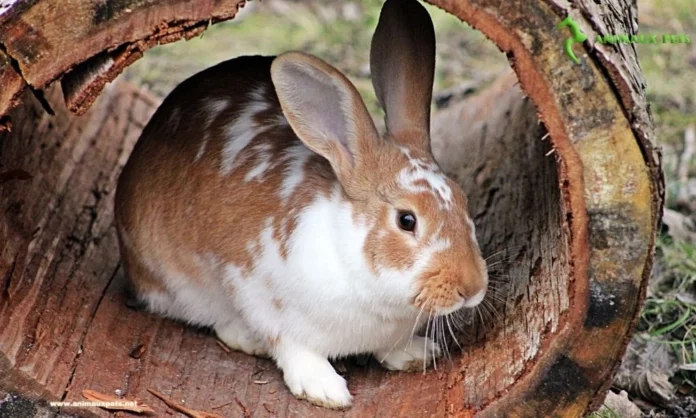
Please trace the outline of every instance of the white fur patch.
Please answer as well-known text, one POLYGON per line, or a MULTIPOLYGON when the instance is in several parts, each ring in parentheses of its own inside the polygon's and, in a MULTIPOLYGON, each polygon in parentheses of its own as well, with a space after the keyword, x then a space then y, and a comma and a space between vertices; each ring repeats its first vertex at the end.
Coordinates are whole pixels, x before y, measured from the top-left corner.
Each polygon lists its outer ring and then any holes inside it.
POLYGON ((438 236, 431 240, 428 247, 427 246, 427 251, 432 255, 441 252, 445 251, 451 247, 451 241, 447 238, 442 238, 438 236))
POLYGON ((210 135, 210 131, 212 123, 219 115, 223 111, 230 105, 228 98, 214 98, 207 101, 201 106, 201 110, 205 116, 203 128, 203 138, 200 145, 193 162, 196 162, 201 159, 205 152, 210 135))
POLYGON ((476 243, 477 243, 477 241, 475 225, 471 219, 467 216, 466 219, 468 225, 470 229, 470 236, 473 242, 476 243))
POLYGON ((295 190, 302 182, 305 176, 304 166, 313 154, 313 152, 302 143, 298 143, 287 149, 283 157, 282 158, 289 162, 284 172, 283 180, 279 192, 281 199, 285 202, 292 195, 295 190))
POLYGON ((223 268, 224 271, 222 281, 223 285, 227 287, 236 287, 240 281, 244 278, 244 274, 240 268, 232 263, 226 263, 223 268))
POLYGON ((228 125, 225 129, 227 139, 222 152, 221 175, 229 175, 240 162, 239 155, 251 142, 255 137, 268 128, 256 122, 254 118, 256 115, 269 109, 271 105, 266 101, 264 97, 266 86, 262 85, 252 90, 249 96, 247 105, 239 113, 232 123, 228 125))
POLYGON ((20 0, 4 0, 0 1, 0 16, 1 16, 10 10, 14 4, 18 2, 20 0))
POLYGON ((471 308, 477 306, 484 298, 486 294, 486 289, 484 288, 477 293, 472 297, 466 300, 463 304, 464 307, 471 308))
MULTIPOLYGON (((198 284, 194 279, 174 270, 162 265, 157 266, 158 263, 148 262, 148 267, 156 276, 161 278, 167 289, 168 293, 152 292, 140 295, 142 299, 148 303, 150 309, 171 318, 183 320, 189 323, 207 326, 226 320, 234 311, 234 307, 230 305, 228 293, 224 291, 210 292, 205 284, 198 284)), ((206 279, 210 280, 211 276, 207 275, 206 279)))
POLYGON ((201 142, 201 145, 200 145, 195 157, 194 158, 194 162, 196 162, 200 160, 204 154, 207 146, 208 138, 204 138, 201 142))
POLYGON ((182 273, 172 266, 161 262, 163 255, 158 253, 158 248, 145 248, 135 245, 136 240, 123 230, 119 230, 123 244, 137 255, 137 262, 141 263, 167 288, 166 292, 155 291, 138 295, 148 306, 150 310, 171 318, 182 320, 192 324, 205 325, 214 325, 219 321, 223 321, 235 312, 234 306, 229 304, 229 295, 224 288, 214 292, 209 291, 210 286, 215 287, 215 283, 219 280, 221 262, 213 253, 207 253, 203 255, 193 255, 193 260, 197 265, 201 275, 197 280, 182 273))
POLYGON ((435 163, 429 163, 421 159, 413 158, 407 148, 401 146, 401 150, 409 160, 410 166, 401 170, 398 175, 398 183, 407 191, 416 193, 425 192, 429 192, 439 199, 441 207, 448 210, 452 207, 452 191, 450 187, 447 183, 447 178, 435 163), (417 181, 424 181, 428 183, 428 187, 417 185, 417 181))
POLYGON ((398 339, 411 331, 417 314, 408 302, 413 295, 412 283, 415 278, 415 271, 402 271, 392 276, 376 276, 370 269, 364 257, 364 242, 371 226, 364 220, 355 221, 352 205, 342 200, 339 190, 330 198, 319 197, 297 214, 297 226, 289 238, 287 259, 282 259, 280 242, 274 239, 272 218, 267 219, 265 227, 255 243, 254 265, 248 277, 236 284, 234 305, 242 311, 246 321, 259 335, 280 336, 281 341, 286 338, 323 356, 332 356, 390 348, 398 339), (273 305, 273 300, 279 300, 283 307, 281 315, 273 305))
POLYGON ((439 199, 441 207, 450 210, 452 203, 452 191, 446 181, 446 177, 441 173, 425 170, 420 167, 408 167, 401 170, 398 175, 398 181, 401 187, 410 192, 416 193, 425 192, 429 192, 439 199), (415 183, 422 180, 427 182, 429 186, 423 186, 415 183))
POLYGON ((320 404, 342 408, 351 405, 352 398, 344 378, 338 375, 327 359, 301 345, 296 344, 292 341, 281 340, 278 346, 278 364, 283 370, 283 377, 290 391, 296 396, 309 399, 320 404))
POLYGON ((261 143, 252 148, 256 153, 257 164, 245 175, 245 182, 249 182, 255 179, 259 180, 259 181, 263 179, 263 175, 275 165, 272 160, 272 155, 270 152, 271 146, 266 143, 261 143))

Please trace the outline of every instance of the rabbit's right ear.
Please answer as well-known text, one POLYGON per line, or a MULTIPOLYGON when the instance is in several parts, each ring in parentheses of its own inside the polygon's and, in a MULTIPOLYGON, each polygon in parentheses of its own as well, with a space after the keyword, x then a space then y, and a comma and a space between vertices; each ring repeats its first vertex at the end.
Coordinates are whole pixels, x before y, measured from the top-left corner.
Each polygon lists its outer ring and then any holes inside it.
POLYGON ((386 115, 385 119, 387 130, 394 135, 403 132, 415 132, 424 134, 407 136, 426 142, 418 145, 429 145, 430 111, 433 87, 435 60, 435 37, 433 24, 427 11, 417 0, 387 0, 382 9, 377 27, 372 40, 370 59, 372 82, 378 99, 386 115))
POLYGON ((335 68, 318 58, 301 52, 288 52, 277 57, 273 62, 271 68, 271 77, 283 112, 293 130, 305 145, 328 160, 341 183, 345 186, 350 183, 360 158, 371 153, 379 136, 372 120, 358 92, 351 82, 335 68))

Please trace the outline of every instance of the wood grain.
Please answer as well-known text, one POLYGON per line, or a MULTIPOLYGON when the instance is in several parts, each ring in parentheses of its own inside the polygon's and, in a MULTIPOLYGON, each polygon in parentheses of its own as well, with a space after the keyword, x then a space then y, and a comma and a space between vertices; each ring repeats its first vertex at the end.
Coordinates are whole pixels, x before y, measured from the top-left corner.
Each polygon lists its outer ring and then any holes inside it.
POLYGON ((0 18, 0 78, 3 88, 0 94, 0 115, 4 115, 17 103, 13 101, 28 85, 40 91, 53 81, 63 79, 66 101, 72 111, 81 114, 89 107, 107 83, 115 78, 126 67, 141 57, 143 52, 151 47, 198 35, 211 24, 233 18, 246 0, 198 0, 194 2, 182 0, 169 0, 165 2, 150 0, 87 0, 79 1, 47 0, 37 1, 19 2, 0 18), (15 62, 14 67, 3 64, 3 54, 15 62), (4 82, 13 77, 13 84, 4 82))

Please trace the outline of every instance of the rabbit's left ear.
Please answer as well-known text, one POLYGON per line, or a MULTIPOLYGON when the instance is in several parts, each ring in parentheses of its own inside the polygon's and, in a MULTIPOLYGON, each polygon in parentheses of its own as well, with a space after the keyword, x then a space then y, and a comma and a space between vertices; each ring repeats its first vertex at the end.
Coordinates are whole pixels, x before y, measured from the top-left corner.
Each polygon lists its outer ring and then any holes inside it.
POLYGON ((387 0, 382 9, 377 27, 372 40, 370 59, 373 86, 379 101, 386 114, 385 120, 387 129, 390 133, 397 135, 410 132, 417 135, 403 135, 426 143, 417 144, 429 147, 430 111, 434 79, 435 57, 435 37, 433 24, 427 11, 417 0, 387 0))
POLYGON ((289 52, 276 57, 271 67, 271 78, 277 93, 282 110, 292 128, 303 143, 329 161, 339 180, 344 186, 349 182, 361 157, 370 153, 379 137, 373 122, 359 94, 353 85, 342 73, 319 58, 301 52, 289 52))

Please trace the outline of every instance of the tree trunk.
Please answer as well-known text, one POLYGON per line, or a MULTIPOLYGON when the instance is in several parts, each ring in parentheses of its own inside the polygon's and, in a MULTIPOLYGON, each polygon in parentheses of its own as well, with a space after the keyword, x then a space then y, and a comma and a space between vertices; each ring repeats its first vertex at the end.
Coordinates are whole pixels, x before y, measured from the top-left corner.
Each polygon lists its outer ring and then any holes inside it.
MULTIPOLYGON (((589 40, 573 47, 581 63, 572 62, 561 48, 571 32, 556 27, 569 13, 567 2, 552 0, 434 0, 430 1, 480 30, 507 53, 516 75, 508 74, 477 95, 433 116, 433 149, 440 164, 466 189, 483 251, 491 255, 494 313, 474 317, 456 339, 464 348, 426 374, 392 373, 352 360, 344 363, 356 404, 348 411, 327 411, 294 399, 283 385, 281 376, 270 361, 224 351, 208 333, 125 308, 122 276, 111 218, 114 183, 138 135, 159 102, 122 81, 106 85, 151 46, 201 33, 209 23, 232 18, 243 1, 61 0, 29 0, 0 11, 0 125, 10 129, 0 135, 0 388, 47 400, 82 400, 83 389, 141 399, 162 415, 167 408, 146 389, 154 389, 193 408, 232 417, 495 416, 580 416, 599 405, 631 335, 650 269, 663 192, 660 164, 635 51, 628 46, 594 45, 596 34, 636 33, 635 8, 626 0, 603 1, 577 0, 571 14, 589 40), (141 356, 129 355, 137 347, 141 356)), ((68 409, 79 416, 109 416, 103 409, 68 409)))

